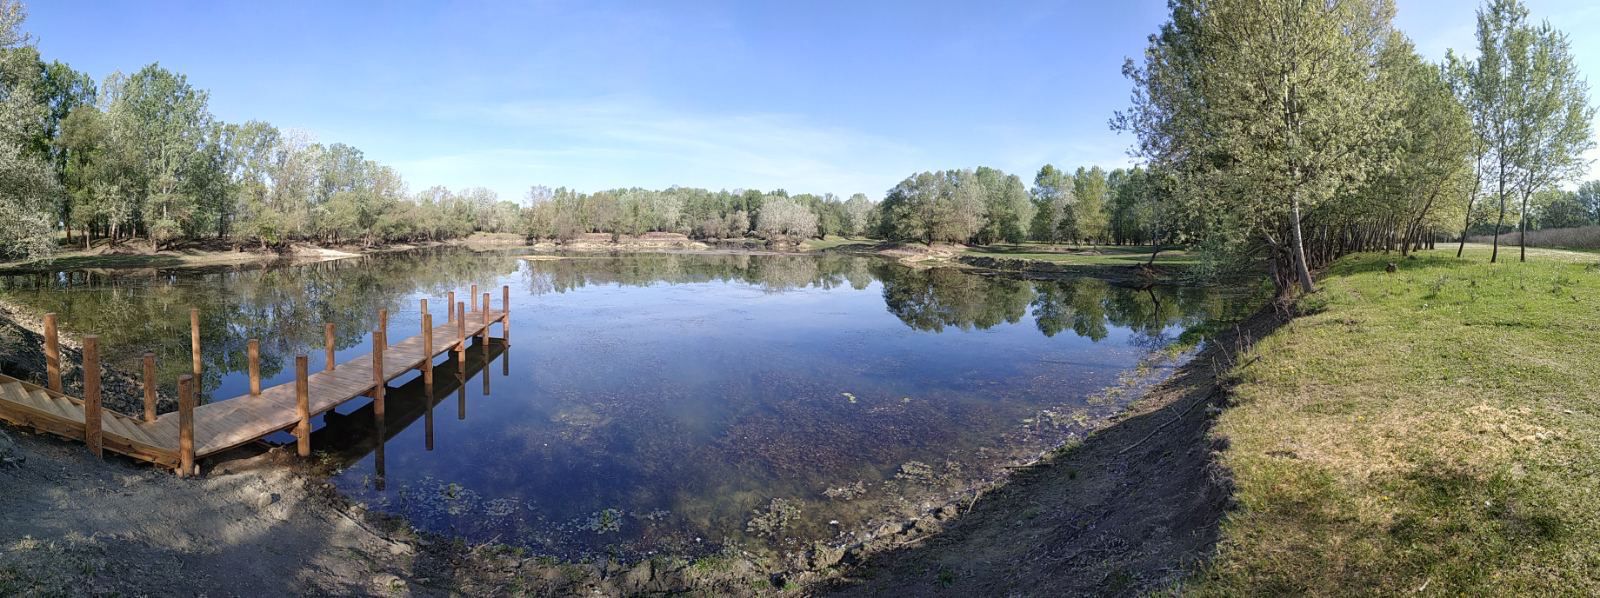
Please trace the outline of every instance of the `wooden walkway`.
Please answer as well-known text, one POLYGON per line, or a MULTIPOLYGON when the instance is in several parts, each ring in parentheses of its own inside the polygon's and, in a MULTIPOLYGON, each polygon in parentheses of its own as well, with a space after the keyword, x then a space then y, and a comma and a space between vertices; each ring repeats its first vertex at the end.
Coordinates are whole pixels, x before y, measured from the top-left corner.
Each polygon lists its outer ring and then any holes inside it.
MULTIPOLYGON (((383 395, 387 382, 415 370, 422 371, 425 382, 431 384, 435 357, 456 350, 461 361, 471 337, 478 336, 487 342, 491 325, 501 323, 503 339, 509 340, 509 312, 504 301, 500 310, 489 309, 489 294, 484 293, 482 309, 468 310, 464 303, 456 305, 454 317, 441 326, 433 326, 424 301, 423 325, 428 330, 393 344, 386 343, 386 313, 380 312, 379 330, 373 332, 374 351, 316 373, 306 372, 306 356, 296 356, 297 380, 260 390, 256 346, 252 340, 250 370, 252 393, 194 407, 192 375, 180 377, 180 410, 154 416, 154 390, 146 391, 146 412, 143 418, 100 409, 97 338, 85 335, 85 398, 79 398, 0 374, 0 420, 84 442, 98 455, 101 448, 177 470, 181 476, 193 473, 194 460, 252 442, 279 431, 290 431, 299 437, 300 455, 309 456, 310 419, 355 398, 371 396, 377 416, 383 416, 383 395)), ((59 358, 49 354, 55 350, 53 317, 47 317, 46 345, 52 386, 59 388, 59 358)), ((147 354, 146 386, 153 390, 153 364, 147 354)), ((503 301, 509 299, 509 288, 503 288, 503 301)), ((333 356, 330 327, 328 355, 333 356)), ((196 370, 200 364, 196 340, 196 370)))

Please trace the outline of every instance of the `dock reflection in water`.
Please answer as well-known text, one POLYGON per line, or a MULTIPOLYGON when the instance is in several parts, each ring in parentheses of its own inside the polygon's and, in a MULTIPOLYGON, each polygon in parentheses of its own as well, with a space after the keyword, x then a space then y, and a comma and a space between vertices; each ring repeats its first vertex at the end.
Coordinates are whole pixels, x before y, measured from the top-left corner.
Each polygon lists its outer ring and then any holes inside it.
MULTIPOLYGON (((385 446, 389 441, 417 423, 419 419, 423 420, 423 440, 426 452, 435 450, 435 408, 453 394, 457 400, 457 419, 464 421, 467 416, 468 399, 466 386, 473 377, 481 378, 483 398, 490 395, 492 377, 488 366, 497 359, 501 362, 501 376, 510 376, 509 347, 503 340, 491 338, 489 343, 475 342, 465 350, 466 360, 459 360, 454 352, 436 362, 431 387, 420 374, 399 386, 385 390, 385 412, 382 418, 376 416, 374 403, 369 401, 357 409, 343 413, 336 411, 325 414, 321 426, 312 432, 312 446, 334 465, 341 468, 354 467, 370 456, 372 460, 372 481, 375 490, 385 491, 387 472, 385 446)), ((277 444, 289 445, 294 442, 277 439, 277 444)))

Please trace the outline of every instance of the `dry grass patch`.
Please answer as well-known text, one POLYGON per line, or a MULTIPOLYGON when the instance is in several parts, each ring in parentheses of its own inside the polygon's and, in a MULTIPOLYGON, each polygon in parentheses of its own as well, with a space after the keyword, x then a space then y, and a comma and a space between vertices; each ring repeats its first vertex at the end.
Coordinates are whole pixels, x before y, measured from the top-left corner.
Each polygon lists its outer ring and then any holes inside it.
POLYGON ((1190 589, 1203 594, 1600 594, 1600 257, 1582 254, 1491 266, 1475 247, 1466 260, 1454 259, 1452 247, 1404 261, 1393 255, 1360 255, 1339 262, 1325 278, 1322 291, 1301 301, 1302 316, 1259 343, 1238 376, 1234 405, 1221 415, 1215 432, 1232 443, 1223 458, 1235 477, 1240 508, 1226 519, 1217 557, 1190 589), (1390 260, 1399 264, 1398 273, 1383 272, 1390 260))

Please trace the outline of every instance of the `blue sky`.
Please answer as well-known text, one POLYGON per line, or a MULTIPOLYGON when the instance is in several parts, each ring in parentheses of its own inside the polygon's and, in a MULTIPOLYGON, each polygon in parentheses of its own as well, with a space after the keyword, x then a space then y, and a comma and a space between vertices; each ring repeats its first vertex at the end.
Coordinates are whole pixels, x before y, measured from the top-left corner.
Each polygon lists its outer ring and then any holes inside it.
MULTIPOLYGON (((1131 139, 1108 130, 1108 119, 1128 102, 1129 85, 1119 72, 1125 57, 1137 56, 1166 14, 1165 0, 1069 2, 591 2, 137 2, 129 0, 32 0, 27 24, 46 59, 60 59, 99 78, 157 61, 211 92, 211 111, 227 121, 259 119, 307 132, 321 143, 345 142, 400 170, 412 188, 485 186, 518 201, 533 184, 592 190, 622 186, 786 189, 792 192, 880 195, 916 171, 989 165, 1030 178, 1041 164, 1124 166, 1131 139)), ((1400 0, 1398 21, 1424 54, 1438 58, 1448 47, 1471 49, 1474 1, 1400 0)), ((1527 0, 1532 12, 1571 34, 1581 70, 1600 74, 1600 34, 1600 7, 1583 0, 1527 0)))

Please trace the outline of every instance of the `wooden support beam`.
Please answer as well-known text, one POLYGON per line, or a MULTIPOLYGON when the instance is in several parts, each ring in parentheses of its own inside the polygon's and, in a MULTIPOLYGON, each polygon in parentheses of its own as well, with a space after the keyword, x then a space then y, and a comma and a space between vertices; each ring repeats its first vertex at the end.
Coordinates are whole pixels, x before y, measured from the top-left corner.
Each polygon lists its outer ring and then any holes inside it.
POLYGON ((190 312, 191 334, 192 364, 192 371, 194 376, 198 379, 202 372, 201 357, 200 333, 199 308, 191 308, 190 312))
POLYGON ((380 308, 378 311, 378 330, 384 334, 386 340, 387 325, 388 313, 386 308, 380 308))
POLYGON ((297 355, 295 360, 296 372, 297 423, 295 433, 297 440, 297 454, 301 457, 309 457, 311 453, 311 417, 309 403, 308 364, 308 356, 302 353, 297 355))
POLYGON ((249 377, 249 392, 251 396, 259 396, 261 393, 260 370, 259 363, 259 343, 258 339, 251 338, 247 342, 248 375, 249 377))
POLYGON ((456 305, 455 294, 453 290, 448 293, 446 306, 447 310, 447 324, 453 322, 455 318, 454 306, 456 305))
POLYGON ((385 392, 386 380, 384 374, 383 357, 386 346, 386 338, 382 329, 373 332, 372 343, 373 347, 372 358, 374 386, 372 390, 372 397, 374 401, 374 414, 380 422, 384 415, 385 392))
POLYGON ((477 303, 478 297, 478 284, 472 284, 470 288, 469 299, 471 302, 471 311, 477 311, 478 307, 477 303))
POLYGON ((44 317, 44 343, 48 382, 48 389, 59 393, 63 391, 60 357, 59 338, 57 324, 57 317, 55 313, 47 313, 44 317))
POLYGON ((179 452, 179 466, 178 473, 180 477, 187 477, 194 473, 195 464, 194 439, 195 377, 191 374, 185 374, 180 376, 178 380, 179 398, 179 420, 178 424, 179 440, 178 444, 179 452))
POLYGON ((466 306, 464 302, 458 302, 457 307, 457 315, 458 333, 456 347, 457 353, 465 351, 466 335, 466 306))
POLYGON ((509 347, 509 320, 510 294, 508 285, 503 285, 502 290, 502 306, 503 314, 501 318, 503 340, 509 347))
POLYGON ((419 365, 425 385, 431 396, 431 388, 433 384, 433 358, 434 354, 433 335, 433 328, 431 314, 425 312, 422 316, 421 330, 423 347, 423 360, 419 365))
POLYGON ((326 323, 324 329, 326 361, 324 371, 330 372, 334 371, 336 367, 335 346, 335 329, 333 323, 326 323))
POLYGON ((83 389, 84 395, 85 441, 91 453, 98 458, 102 456, 102 434, 101 371, 98 350, 99 336, 91 334, 82 336, 82 351, 83 389))
POLYGON ((486 292, 483 295, 483 301, 482 320, 483 328, 481 332, 481 339, 484 346, 485 355, 487 355, 488 350, 489 328, 491 324, 489 306, 490 294, 486 292))
POLYGON ((155 422, 157 414, 157 402, 156 357, 154 353, 148 351, 143 354, 144 401, 143 408, 143 414, 145 422, 155 422))

